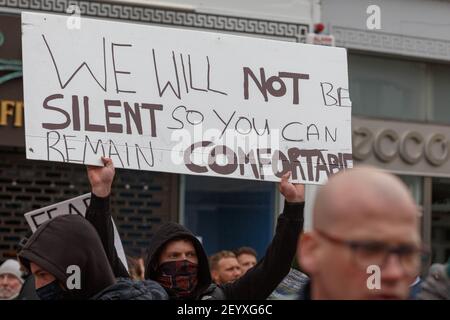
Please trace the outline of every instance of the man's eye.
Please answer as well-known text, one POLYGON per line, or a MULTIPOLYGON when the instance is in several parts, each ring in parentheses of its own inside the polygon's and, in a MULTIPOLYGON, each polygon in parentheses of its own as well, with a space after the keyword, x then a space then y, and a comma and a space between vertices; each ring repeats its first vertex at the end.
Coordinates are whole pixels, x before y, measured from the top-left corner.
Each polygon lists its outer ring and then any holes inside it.
POLYGON ((399 247, 395 250, 399 255, 404 256, 409 256, 417 254, 420 250, 419 250, 413 246, 412 246, 404 245, 406 246, 401 246, 399 247))
POLYGON ((378 243, 370 243, 365 246, 365 248, 366 250, 374 252, 377 252, 385 250, 386 246, 384 244, 378 243))

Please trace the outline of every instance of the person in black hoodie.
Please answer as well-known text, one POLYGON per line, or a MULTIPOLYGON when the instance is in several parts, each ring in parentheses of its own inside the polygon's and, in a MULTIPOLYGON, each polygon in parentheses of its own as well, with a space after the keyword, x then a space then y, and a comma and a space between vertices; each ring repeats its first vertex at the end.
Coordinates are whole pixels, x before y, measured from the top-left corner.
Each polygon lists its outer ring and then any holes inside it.
MULTIPOLYGON (((259 300, 267 298, 289 272, 291 263, 295 255, 297 240, 303 226, 304 194, 304 185, 295 185, 288 182, 290 173, 283 176, 279 189, 286 199, 283 213, 279 216, 275 235, 267 250, 264 258, 243 276, 234 282, 219 286, 212 283, 207 256, 204 249, 198 239, 186 228, 176 223, 170 222, 162 225, 152 238, 146 259, 145 278, 155 280, 165 288, 171 299, 186 299, 195 300, 224 299, 243 300, 252 299, 259 300)), ((91 201, 86 213, 86 217, 96 229, 100 237, 113 270, 116 276, 129 277, 128 272, 118 257, 114 245, 114 229, 111 221, 110 200, 111 187, 115 172, 112 160, 102 156, 104 167, 87 166, 87 170, 92 189, 91 201)))
POLYGON ((167 299, 168 297, 164 289, 157 283, 153 281, 134 281, 130 279, 116 279, 111 268, 99 237, 93 226, 84 218, 78 215, 64 215, 50 220, 41 225, 29 239, 18 255, 20 263, 34 275, 36 292, 41 300, 78 300, 83 299, 106 300, 152 300, 167 299))

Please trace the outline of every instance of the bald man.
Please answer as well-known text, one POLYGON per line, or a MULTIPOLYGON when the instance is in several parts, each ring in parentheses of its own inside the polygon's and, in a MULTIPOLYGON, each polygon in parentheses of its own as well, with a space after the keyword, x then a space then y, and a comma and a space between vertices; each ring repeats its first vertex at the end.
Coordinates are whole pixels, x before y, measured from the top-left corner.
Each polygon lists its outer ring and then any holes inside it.
POLYGON ((298 299, 407 299, 411 285, 420 271, 422 252, 419 231, 419 214, 418 209, 407 188, 396 176, 367 167, 358 167, 332 176, 326 185, 321 187, 317 195, 313 213, 313 228, 311 232, 304 233, 299 240, 297 258, 303 270, 310 276, 311 280, 299 293, 298 299))

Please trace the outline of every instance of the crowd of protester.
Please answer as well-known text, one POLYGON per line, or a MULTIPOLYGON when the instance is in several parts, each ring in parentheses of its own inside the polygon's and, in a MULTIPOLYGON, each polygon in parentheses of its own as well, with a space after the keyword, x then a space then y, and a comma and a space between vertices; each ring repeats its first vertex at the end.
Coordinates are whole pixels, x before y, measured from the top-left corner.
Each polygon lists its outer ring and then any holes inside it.
POLYGON ((6 260, 0 267, 0 299, 58 300, 77 299, 116 300, 172 300, 327 299, 450 299, 450 264, 435 264, 428 268, 429 253, 421 242, 419 210, 405 185, 396 176, 368 167, 359 167, 333 175, 326 184, 319 189, 313 208, 313 228, 307 231, 303 231, 305 190, 303 185, 289 182, 290 173, 284 174, 278 188, 285 200, 283 212, 279 215, 274 236, 263 257, 258 257, 256 251, 249 247, 227 248, 208 257, 202 244, 192 232, 180 224, 169 222, 162 225, 152 237, 145 257, 127 257, 127 263, 121 260, 115 247, 114 228, 111 217, 110 198, 115 172, 111 159, 103 158, 104 167, 87 167, 87 174, 92 190, 91 202, 84 218, 77 215, 59 216, 44 223, 23 243, 16 259, 6 260))

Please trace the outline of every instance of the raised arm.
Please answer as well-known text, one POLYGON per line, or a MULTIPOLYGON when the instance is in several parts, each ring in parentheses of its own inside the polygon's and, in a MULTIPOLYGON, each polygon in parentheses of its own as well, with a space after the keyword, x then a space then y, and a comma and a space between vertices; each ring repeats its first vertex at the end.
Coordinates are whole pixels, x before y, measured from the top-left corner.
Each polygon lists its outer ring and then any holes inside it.
POLYGON ((118 256, 114 243, 114 229, 111 217, 110 206, 110 198, 111 188, 115 173, 114 166, 112 160, 104 157, 101 158, 105 166, 87 166, 87 172, 91 187, 91 197, 90 204, 86 213, 86 218, 95 228, 101 239, 102 243, 110 264, 116 277, 130 277, 126 268, 118 256))
POLYGON ((232 283, 221 286, 225 294, 226 299, 246 300, 250 299, 259 300, 266 299, 280 283, 288 273, 295 255, 298 237, 303 228, 304 216, 303 218, 304 204, 304 185, 288 183, 290 172, 283 176, 279 186, 280 191, 285 197, 284 211, 278 218, 275 236, 269 246, 263 259, 255 266, 239 279, 232 283))

